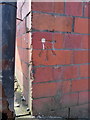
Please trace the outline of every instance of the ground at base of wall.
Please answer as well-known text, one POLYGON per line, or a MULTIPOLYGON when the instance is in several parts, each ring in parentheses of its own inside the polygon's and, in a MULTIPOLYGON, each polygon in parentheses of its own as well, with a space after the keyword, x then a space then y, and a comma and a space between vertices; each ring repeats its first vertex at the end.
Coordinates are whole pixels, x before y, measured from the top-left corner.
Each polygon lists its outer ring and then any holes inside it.
POLYGON ((16 118, 22 117, 23 116, 27 116, 27 115, 31 117, 30 112, 28 109, 27 111, 28 107, 22 95, 22 93, 20 87, 17 82, 18 81, 15 81, 15 85, 14 92, 15 90, 14 97, 15 95, 14 100, 14 106, 16 118))
POLYGON ((57 119, 53 118, 50 118, 52 119, 48 118, 47 119, 45 118, 31 118, 27 116, 28 117, 22 117, 14 119, 17 120, 90 120, 88 119, 74 119, 70 118, 72 119, 68 118, 70 119, 66 119, 60 118, 62 119, 58 118, 60 119, 55 118, 57 119))

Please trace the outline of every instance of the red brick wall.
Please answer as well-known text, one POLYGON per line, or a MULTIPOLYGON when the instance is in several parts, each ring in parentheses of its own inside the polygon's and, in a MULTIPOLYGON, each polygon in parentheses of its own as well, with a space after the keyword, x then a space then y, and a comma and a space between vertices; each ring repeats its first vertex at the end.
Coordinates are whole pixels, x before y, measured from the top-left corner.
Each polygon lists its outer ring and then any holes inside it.
POLYGON ((32 33, 33 55, 33 69, 34 73, 33 90, 33 113, 36 114, 47 115, 58 116, 62 116, 67 117, 68 115, 69 109, 70 111, 70 117, 88 117, 88 33, 88 21, 89 23, 88 14, 88 5, 90 4, 77 2, 75 3, 69 2, 65 3, 61 2, 57 3, 52 2, 52 3, 47 2, 47 3, 41 2, 43 3, 38 3, 34 2, 36 3, 32 3, 32 15, 33 13, 32 22, 32 33), (45 50, 42 50, 42 46, 41 39, 44 38, 47 40, 45 44, 45 50), (51 49, 53 48, 51 41, 52 41, 54 40, 56 41, 54 45, 55 50, 51 49))
MULTIPOLYGON (((70 117, 88 117, 88 33, 88 21, 89 23, 88 14, 88 5, 90 4, 80 2, 75 3, 67 2, 68 3, 58 2, 46 2, 48 3, 33 2, 32 5, 32 48, 33 46, 32 57, 33 67, 32 71, 34 79, 34 80, 32 84, 32 110, 34 115, 44 115, 49 116, 47 115, 68 117, 68 113, 70 112, 70 117), (42 44, 41 39, 43 38, 47 39, 46 40, 45 45, 45 50, 42 49, 42 44), (56 43, 52 44, 52 42, 53 41, 56 43), (54 45, 54 50, 53 48, 54 45)), ((30 41, 26 44, 26 40, 30 40, 31 38, 27 38, 29 33, 27 33, 23 30, 25 30, 25 18, 24 20, 18 23, 17 24, 17 36, 16 69, 16 74, 20 84, 24 91, 24 95, 27 99, 27 93, 29 93, 27 89, 28 83, 26 79, 30 74, 28 66, 29 60, 30 51, 25 48, 30 47, 29 45, 30 41)), ((19 16, 21 13, 26 15, 27 11, 27 10, 24 9, 20 14, 20 10, 21 4, 20 6, 19 4, 17 12, 19 16)), ((23 5, 22 9, 25 8, 29 8, 23 5)), ((20 15, 19 18, 21 17, 20 15)))
POLYGON ((17 5, 17 19, 18 17, 17 22, 17 27, 16 42, 16 59, 15 74, 16 78, 17 78, 23 93, 23 94, 26 99, 26 101, 29 105, 30 101, 29 103, 30 96, 29 98, 30 84, 30 70, 31 52, 30 54, 31 48, 31 39, 30 26, 31 22, 30 18, 31 20, 30 16, 31 18, 30 11, 31 11, 30 8, 31 10, 30 4, 31 3, 27 2, 21 1, 23 2, 18 2, 17 5))

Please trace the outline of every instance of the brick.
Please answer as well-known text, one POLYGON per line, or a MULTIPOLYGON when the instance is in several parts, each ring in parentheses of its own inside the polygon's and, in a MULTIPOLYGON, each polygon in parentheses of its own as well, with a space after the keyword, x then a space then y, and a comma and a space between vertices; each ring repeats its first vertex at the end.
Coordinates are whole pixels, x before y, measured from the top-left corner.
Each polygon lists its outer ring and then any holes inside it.
POLYGON ((50 49, 52 49, 52 45, 51 41, 55 40, 54 47, 54 48, 59 49, 63 48, 63 41, 64 35, 59 33, 54 33, 54 34, 46 32, 34 32, 32 35, 32 40, 33 48, 36 49, 42 49, 43 48, 42 45, 41 39, 44 38, 46 39, 45 48, 50 49))
POLYGON ((46 14, 33 13, 32 24, 33 22, 32 27, 33 29, 40 30, 48 30, 53 31, 54 27, 54 16, 46 14))
MULTIPOLYGON (((64 77, 63 70, 61 67, 57 68, 53 67, 54 68, 48 67, 44 67, 46 68, 36 68, 35 71, 34 77, 35 81, 34 79, 33 83, 42 82, 51 81, 55 80, 53 81, 58 80, 63 80, 63 75, 64 77), (44 74, 45 77, 43 77, 44 74)), ((60 84, 62 84, 61 90, 62 89, 64 90, 61 92, 65 93, 70 91, 70 85, 71 85, 70 81, 63 81, 65 82, 60 82, 60 84)), ((60 86, 58 82, 57 88, 59 86, 60 86)))
POLYGON ((22 36, 18 36, 16 40, 17 45, 18 47, 22 47, 22 36))
POLYGON ((16 30, 16 39, 19 35, 20 37, 20 32, 19 25, 17 25, 16 30))
POLYGON ((88 63, 90 63, 90 57, 89 54, 90 56, 90 51, 88 51, 88 63))
MULTIPOLYGON (((66 81, 62 81, 61 88, 57 88, 60 89, 61 93, 61 95, 63 95, 71 92, 71 81, 70 80, 66 81)), ((57 84, 57 86, 58 86, 58 85, 57 84)))
POLYGON ((87 91, 85 92, 80 92, 79 95, 79 104, 89 103, 88 102, 88 96, 89 92, 87 91))
POLYGON ((28 65, 26 63, 22 62, 22 72, 25 76, 26 77, 28 78, 28 70, 29 72, 28 65))
POLYGON ((84 16, 86 17, 90 17, 90 12, 89 11, 90 7, 90 3, 88 2, 84 2, 84 16))
POLYGON ((17 27, 20 22, 19 20, 16 20, 16 25, 17 27))
MULTIPOLYGON (((33 113, 34 115, 38 115, 40 113, 42 115, 42 114, 45 114, 45 111, 44 111, 46 107, 45 107, 48 103, 51 103, 51 98, 43 98, 43 99, 37 99, 32 101, 32 106, 33 106, 33 113), (40 112, 39 112, 40 111, 40 112)), ((46 111, 47 111, 47 110, 46 111)))
POLYGON ((53 80, 63 80, 64 78, 64 71, 63 67, 54 67, 53 66, 52 71, 53 80))
POLYGON ((54 96, 56 93, 56 88, 57 84, 55 83, 43 83, 41 84, 34 84, 32 88, 33 88, 33 92, 32 95, 33 93, 33 98, 46 97, 50 96, 54 96))
POLYGON ((48 83, 50 82, 46 83, 43 83, 33 84, 33 88, 32 86, 33 90, 33 98, 46 97, 53 96, 57 96, 61 98, 62 95, 66 93, 69 93, 71 88, 71 82, 69 81, 61 81, 59 82, 52 82, 48 83))
POLYGON ((82 16, 82 6, 83 8, 82 2, 66 2, 66 10, 65 11, 66 15, 78 16, 82 16))
POLYGON ((23 62, 29 63, 29 56, 30 50, 24 49, 22 49, 22 55, 21 60, 25 61, 23 62))
POLYGON ((72 19, 73 21, 72 17, 66 17, 62 16, 64 17, 58 16, 54 16, 46 14, 42 14, 34 13, 33 16, 33 22, 32 20, 33 24, 33 29, 43 30, 47 30, 54 31, 52 30, 58 31, 67 32, 71 32, 72 30, 72 19))
POLYGON ((79 80, 73 80, 72 83, 72 92, 79 91, 88 90, 88 79, 81 79, 79 80))
POLYGON ((32 35, 32 39, 33 49, 42 49, 43 47, 41 40, 43 38, 45 38, 46 39, 45 48, 49 49, 52 48, 52 44, 49 42, 52 41, 52 33, 44 32, 34 32, 32 35))
POLYGON ((71 49, 78 49, 76 48, 80 49, 82 44, 81 45, 82 41, 81 43, 82 39, 83 36, 79 35, 69 34, 65 34, 64 41, 64 48, 71 49))
POLYGON ((63 107, 70 107, 74 105, 77 105, 78 101, 78 93, 74 93, 72 94, 64 95, 61 100, 61 104, 62 102, 63 107))
POLYGON ((52 37, 52 39, 54 39, 56 41, 54 45, 54 46, 56 49, 60 49, 64 47, 63 45, 64 43, 63 44, 64 40, 63 42, 64 36, 64 34, 56 33, 54 33, 52 37))
POLYGON ((25 22, 25 18, 24 20, 19 23, 21 24, 18 24, 16 29, 17 31, 17 36, 20 36, 26 33, 26 29, 25 22))
POLYGON ((88 65, 88 77, 90 77, 90 65, 88 65))
POLYGON ((50 12, 53 12, 53 2, 32 2, 32 10, 35 11, 50 12))
POLYGON ((22 48, 18 48, 17 51, 18 57, 19 59, 23 58, 23 52, 22 48))
MULTIPOLYGON (((35 78, 34 83, 37 83, 37 82, 55 81, 55 80, 63 80, 64 79, 64 76, 65 74, 64 73, 63 67, 53 67, 53 68, 52 67, 45 67, 45 68, 40 67, 40 68, 36 68, 34 71, 36 72, 34 73, 34 78, 35 78), (43 76, 44 76, 44 79, 43 76)), ((77 76, 75 76, 76 78, 77 76)), ((72 76, 72 75, 71 76, 72 76)), ((74 75, 73 75, 74 76, 74 75)), ((74 78, 74 77, 73 78, 74 78)))
POLYGON ((27 33, 23 35, 22 38, 22 46, 20 47, 25 48, 30 48, 31 43, 30 38, 30 33, 27 33))
POLYGON ((79 77, 79 73, 78 75, 79 70, 78 66, 65 66, 64 69, 64 79, 74 79, 79 77))
POLYGON ((74 51, 74 64, 89 63, 88 62, 88 51, 74 51))
POLYGON ((20 30, 20 35, 22 35, 26 33, 26 26, 25 19, 19 24, 20 30))
POLYGON ((63 51, 64 50, 58 51, 59 50, 54 51, 54 53, 50 50, 46 51, 46 50, 41 51, 39 50, 34 50, 33 53, 33 61, 34 65, 58 65, 67 64, 71 64, 72 62, 72 51, 67 51, 69 50, 63 51))
POLYGON ((89 19, 83 18, 75 18, 75 25, 74 32, 79 33, 89 34, 88 27, 89 19))
POLYGON ((38 114, 46 116, 59 116, 67 118, 68 110, 68 108, 63 108, 65 109, 61 108, 61 106, 60 102, 56 102, 54 98, 42 98, 44 99, 39 99, 33 100, 33 115, 38 115, 38 114))
POLYGON ((83 49, 89 49, 89 45, 88 44, 90 35, 83 35, 82 38, 82 42, 81 40, 82 44, 81 42, 82 46, 81 44, 82 48, 83 49))
POLYGON ((37 82, 41 82, 52 81, 53 80, 52 71, 52 67, 38 67, 40 68, 35 68, 34 71, 35 71, 34 76, 34 80, 35 78, 34 82, 36 83, 37 82))
POLYGON ((69 50, 65 50, 63 53, 65 58, 65 64, 72 64, 73 62, 73 52, 69 50))
POLYGON ((17 67, 21 70, 22 70, 21 66, 21 62, 18 49, 17 48, 16 53, 15 57, 16 55, 15 59, 17 67))
POLYGON ((72 17, 59 16, 55 16, 55 25, 54 30, 56 31, 67 32, 71 32, 72 30, 72 25, 73 21, 72 17))
POLYGON ((88 77, 88 65, 80 65, 80 77, 88 77))
POLYGON ((56 13, 63 14, 64 12, 64 2, 55 2, 53 3, 54 5, 54 12, 56 13))

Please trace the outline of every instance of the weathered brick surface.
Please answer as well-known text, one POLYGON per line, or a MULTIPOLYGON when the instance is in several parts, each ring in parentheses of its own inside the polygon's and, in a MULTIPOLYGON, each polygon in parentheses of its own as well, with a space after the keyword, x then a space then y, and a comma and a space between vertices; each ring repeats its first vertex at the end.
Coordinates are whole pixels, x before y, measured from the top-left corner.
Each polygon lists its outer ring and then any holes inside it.
POLYGON ((33 84, 33 90, 34 88, 33 94, 33 98, 39 98, 44 97, 57 96, 57 98, 59 94, 61 98, 58 99, 61 99, 63 95, 70 92, 71 86, 71 81, 61 81, 59 82, 55 82, 47 83, 43 83, 39 84, 41 83, 35 84, 33 84))
POLYGON ((63 17, 59 16, 55 16, 46 14, 37 13, 34 13, 33 16, 33 22, 32 20, 33 24, 32 28, 38 30, 45 30, 54 31, 52 30, 58 31, 67 32, 71 32, 72 30, 72 17, 67 17, 61 16, 63 17))
POLYGON ((55 13, 63 14, 64 12, 64 2, 54 2, 56 3, 52 2, 45 2, 43 5, 43 2, 34 2, 33 1, 32 6, 33 11, 39 11, 43 12, 52 13, 54 12, 55 13))
POLYGON ((66 7, 65 12, 67 15, 78 16, 82 16, 83 13, 82 12, 83 5, 82 2, 75 2, 77 3, 71 2, 66 2, 66 7))
POLYGON ((78 49, 82 48, 82 44, 83 36, 79 35, 71 34, 65 34, 64 41, 64 48, 73 49, 78 49))
POLYGON ((89 96, 88 96, 90 93, 90 92, 86 91, 84 92, 80 92, 79 95, 79 104, 89 103, 88 102, 89 96))
MULTIPOLYGON (((79 2, 74 3, 72 2, 68 2, 64 3, 53 3, 55 8, 52 7, 52 3, 47 6, 48 8, 46 12, 45 7, 42 7, 37 4, 36 3, 32 4, 32 10, 36 12, 35 13, 33 13, 32 23, 33 21, 32 28, 34 32, 33 33, 33 49, 34 47, 33 54, 33 65, 37 68, 33 68, 34 73, 33 90, 33 98, 36 98, 33 102, 33 112, 35 112, 35 114, 39 114, 35 106, 39 101, 40 108, 40 112, 44 114, 50 114, 50 110, 49 113, 45 112, 47 111, 45 106, 49 103, 56 104, 58 103, 60 106, 60 99, 62 99, 62 107, 60 108, 66 107, 72 107, 73 105, 76 106, 83 103, 84 104, 88 103, 87 98, 85 99, 84 94, 86 97, 87 93, 84 92, 89 89, 88 88, 88 67, 87 63, 89 62, 88 59, 88 39, 89 35, 85 35, 89 33, 88 28, 88 23, 89 21, 86 11, 85 3, 79 2), (44 38, 47 40, 45 44, 45 48, 49 50, 42 50, 43 45, 42 47, 41 39, 44 38), (50 99, 51 96, 58 96, 55 98, 59 99, 59 101, 55 102, 55 101, 51 102, 50 99), (53 49, 53 45, 49 43, 49 40, 53 41, 54 40, 55 40, 54 47, 55 48, 53 51, 48 49, 53 49), (84 103, 81 99, 84 97, 84 103), (62 81, 68 81, 66 82, 60 82, 62 81), (62 4, 62 7, 58 7, 61 5, 62 4), (51 5, 50 9, 48 6, 51 5), (54 13, 58 13, 57 15, 54 13), (36 31, 34 30, 38 30, 38 32, 36 31), (42 101, 47 100, 44 102, 42 101), (85 64, 87 65, 82 65, 85 64), (60 96, 63 95, 62 97, 60 96)), ((72 112, 71 112, 72 117, 75 113, 74 117, 79 115, 76 111, 72 112)), ((60 110, 59 108, 59 111, 57 106, 57 110, 60 116, 60 110)), ((74 110, 74 106, 73 108, 72 111, 74 110)), ((84 112, 81 109, 82 113, 84 112)), ((85 112, 84 115, 86 114, 85 112)))
POLYGON ((64 107, 70 107, 74 105, 77 105, 78 101, 78 93, 74 93, 72 94, 64 95, 61 100, 64 107))
POLYGON ((88 24, 90 19, 84 18, 75 18, 75 27, 74 32, 79 33, 81 33, 88 34, 90 31, 88 31, 88 24))
POLYGON ((90 3, 89 2, 85 2, 84 5, 84 16, 86 17, 90 17, 90 12, 89 11, 90 7, 90 3))
POLYGON ((61 104, 59 100, 58 102, 58 98, 53 97, 51 98, 45 98, 41 99, 33 100, 33 104, 34 114, 39 115, 37 114, 39 110, 40 115, 44 115, 43 114, 46 116, 60 116, 58 117, 62 116, 61 117, 65 116, 66 119, 68 116, 68 108, 61 109, 61 104), (58 108, 59 109, 60 109, 61 112, 56 112, 58 108))
POLYGON ((73 55, 74 53, 74 61, 73 59, 74 64, 77 64, 88 63, 88 54, 89 52, 87 50, 83 51, 85 50, 79 51, 81 50, 77 51, 74 51, 73 55))
POLYGON ((89 78, 89 75, 90 77, 89 72, 87 72, 89 67, 90 67, 90 65, 80 65, 80 77, 87 77, 88 76, 89 78))
MULTIPOLYGON (((32 5, 32 38, 30 38, 29 33, 25 33, 26 30, 25 25, 25 20, 22 21, 17 27, 17 60, 16 58, 17 64, 17 75, 20 80, 21 85, 24 90, 24 94, 27 100, 28 98, 27 94, 29 89, 27 86, 28 86, 28 81, 27 79, 29 74, 28 65, 30 61, 29 60, 29 56, 31 51, 26 49, 26 48, 30 48, 31 43, 32 45, 32 58, 33 66, 32 71, 34 79, 32 85, 32 98, 33 96, 32 105, 32 110, 34 115, 47 115, 67 117, 68 115, 68 108, 70 108, 70 113, 71 117, 75 118, 80 116, 80 112, 82 115, 82 117, 87 117, 87 109, 88 101, 87 97, 88 91, 88 75, 89 77, 88 70, 89 57, 88 59, 89 52, 88 49, 89 48, 88 44, 89 36, 88 25, 89 21, 88 17, 89 17, 88 9, 89 3, 77 2, 65 2, 67 3, 61 2, 51 2, 53 3, 45 2, 47 3, 41 2, 33 2, 32 5), (44 45, 45 46, 45 50, 43 50, 43 46, 41 40, 43 38, 47 39, 44 45), (32 39, 32 42, 29 40, 32 39)), ((25 9, 22 16, 24 16, 27 14, 25 9)), ((19 11, 18 9, 18 14, 20 14, 19 11)))
POLYGON ((64 14, 65 11, 64 8, 65 3, 63 2, 54 2, 53 5, 53 12, 60 14, 64 14))
POLYGON ((79 67, 77 66, 65 66, 64 69, 64 79, 74 79, 79 77, 79 67))
POLYGON ((55 16, 55 23, 54 30, 57 31, 68 32, 72 32, 72 24, 73 20, 72 17, 68 17, 60 16, 55 16))
POLYGON ((38 50, 34 50, 33 53, 33 58, 34 62, 33 60, 34 65, 58 65, 71 64, 72 62, 72 51, 66 50, 67 51, 61 50, 63 51, 57 51, 59 50, 54 51, 50 50, 52 51, 48 50, 40 51, 41 50, 36 51, 38 50))
POLYGON ((32 21, 33 23, 32 28, 38 30, 46 30, 53 31, 54 27, 54 16, 46 14, 37 13, 33 13, 33 17, 32 21))
POLYGON ((24 97, 25 96, 27 104, 30 104, 28 103, 29 87, 29 78, 30 80, 29 76, 30 72, 29 71, 29 66, 31 59, 30 46, 31 48, 31 33, 26 31, 30 30, 30 26, 29 26, 31 22, 32 21, 28 21, 28 19, 30 16, 30 2, 26 2, 23 0, 22 2, 18 2, 17 5, 17 18, 21 19, 22 20, 17 20, 17 25, 16 40, 16 57, 15 72, 16 78, 17 78, 21 88, 23 92, 24 97))
POLYGON ((37 11, 48 12, 53 12, 53 1, 52 3, 50 2, 45 2, 43 5, 43 2, 34 2, 33 1, 32 6, 33 11, 37 11))
POLYGON ((72 91, 81 91, 88 90, 88 79, 81 79, 79 80, 73 80, 72 83, 72 91))

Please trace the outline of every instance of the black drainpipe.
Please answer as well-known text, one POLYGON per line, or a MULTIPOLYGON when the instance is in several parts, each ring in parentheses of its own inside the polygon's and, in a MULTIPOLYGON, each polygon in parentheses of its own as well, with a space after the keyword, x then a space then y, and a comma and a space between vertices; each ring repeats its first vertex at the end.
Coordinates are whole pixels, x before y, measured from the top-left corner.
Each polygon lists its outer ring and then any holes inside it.
MULTIPOLYGON (((16 6, 16 2, 4 2, 0 3, 1 6, 2 4, 2 53, 0 51, 0 54, 2 54, 2 87, 4 88, 5 93, 8 103, 10 111, 14 111, 14 72, 15 56, 15 46, 16 30, 16 12, 17 8, 16 6)), ((4 106, 4 105, 3 103, 2 106, 2 110, 4 106)))

